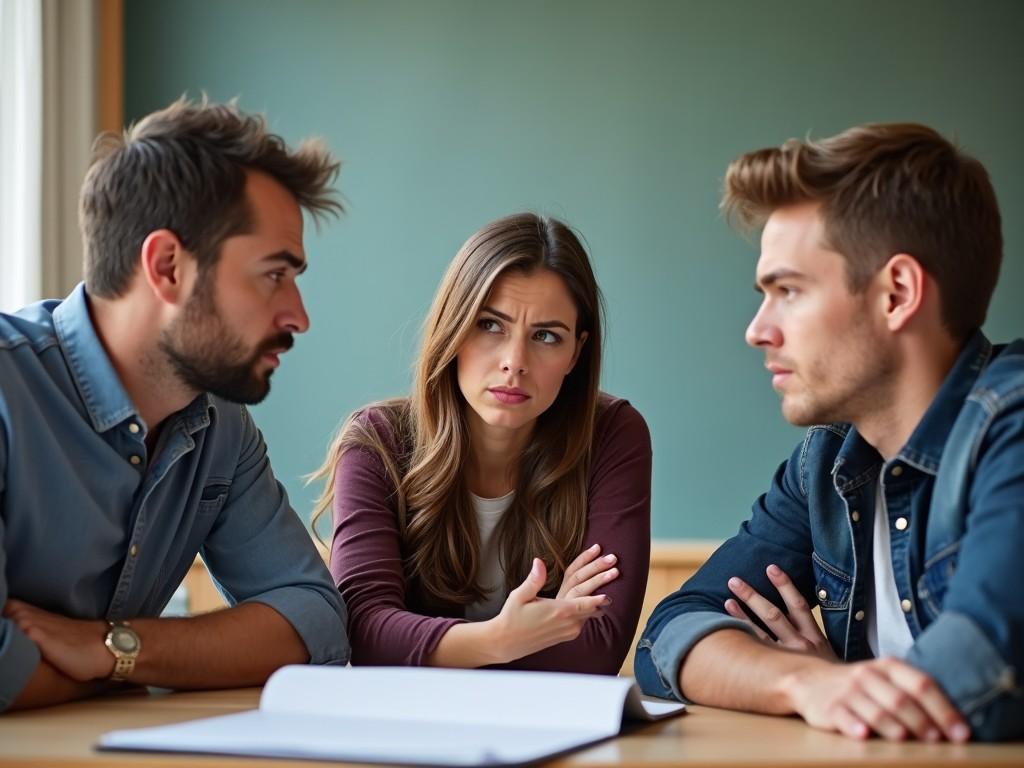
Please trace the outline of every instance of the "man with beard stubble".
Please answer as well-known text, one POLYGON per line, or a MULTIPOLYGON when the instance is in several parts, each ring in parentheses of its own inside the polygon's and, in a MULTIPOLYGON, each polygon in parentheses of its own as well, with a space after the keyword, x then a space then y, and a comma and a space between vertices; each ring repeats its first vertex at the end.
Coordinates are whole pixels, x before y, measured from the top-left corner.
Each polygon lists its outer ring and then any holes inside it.
POLYGON ((735 536, 725 542, 690 580, 656 607, 638 645, 635 670, 645 692, 728 708, 801 717, 813 726, 855 738, 992 741, 1024 738, 1024 599, 1019 591, 1024 569, 1024 340, 993 345, 981 331, 1000 270, 1003 248, 1000 212, 986 169, 929 127, 913 124, 870 124, 818 141, 797 141, 745 154, 729 166, 722 208, 763 233, 754 286, 764 297, 747 330, 747 343, 763 352, 787 422, 809 429, 735 536), (818 605, 823 631, 812 615, 810 605, 818 605))
POLYGON ((263 401, 280 357, 309 325, 296 279, 306 269, 302 209, 317 217, 342 211, 332 186, 339 164, 315 142, 291 150, 257 118, 228 105, 181 100, 145 118, 120 137, 101 140, 82 189, 79 212, 85 252, 85 280, 64 301, 41 301, 0 319, 0 703, 0 710, 50 705, 99 693, 122 681, 172 688, 236 687, 261 684, 276 668, 289 663, 339 664, 348 661, 345 606, 306 530, 272 473, 263 439, 244 405, 263 401), (231 607, 190 618, 158 618, 185 575, 199 552, 231 607))

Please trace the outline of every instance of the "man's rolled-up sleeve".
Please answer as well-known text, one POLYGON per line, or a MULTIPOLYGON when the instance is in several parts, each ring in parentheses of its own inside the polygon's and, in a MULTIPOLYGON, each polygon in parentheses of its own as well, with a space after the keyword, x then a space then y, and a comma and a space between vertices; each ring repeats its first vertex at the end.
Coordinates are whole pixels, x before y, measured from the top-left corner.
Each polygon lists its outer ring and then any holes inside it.
POLYGON ((285 490, 273 475, 262 436, 243 407, 243 447, 228 498, 201 552, 213 579, 230 605, 247 602, 258 602, 272 607, 290 623, 303 641, 313 664, 346 664, 350 655, 347 628, 348 615, 344 602, 306 528, 289 504, 285 490))
POLYGON ((688 653, 704 637, 723 629, 737 629, 756 637, 752 626, 725 613, 724 602, 732 596, 727 584, 730 577, 739 576, 783 610, 785 606, 765 575, 766 564, 774 563, 783 568, 809 602, 813 600, 814 578, 811 562, 812 550, 806 498, 800 483, 801 458, 806 452, 803 442, 790 459, 779 467, 768 492, 755 501, 751 518, 742 524, 737 535, 727 540, 685 584, 658 604, 651 616, 638 643, 634 665, 636 679, 646 694, 685 701, 685 694, 680 688, 680 670, 688 653))

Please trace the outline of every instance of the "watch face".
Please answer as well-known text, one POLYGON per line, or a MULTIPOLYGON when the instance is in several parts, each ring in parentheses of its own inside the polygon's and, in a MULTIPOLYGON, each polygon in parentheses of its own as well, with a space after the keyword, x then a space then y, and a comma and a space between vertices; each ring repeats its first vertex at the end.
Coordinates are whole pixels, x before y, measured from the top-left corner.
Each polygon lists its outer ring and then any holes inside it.
POLYGON ((138 639, 134 632, 124 627, 116 627, 112 630, 111 637, 111 643, 117 650, 126 653, 134 653, 138 648, 138 639))

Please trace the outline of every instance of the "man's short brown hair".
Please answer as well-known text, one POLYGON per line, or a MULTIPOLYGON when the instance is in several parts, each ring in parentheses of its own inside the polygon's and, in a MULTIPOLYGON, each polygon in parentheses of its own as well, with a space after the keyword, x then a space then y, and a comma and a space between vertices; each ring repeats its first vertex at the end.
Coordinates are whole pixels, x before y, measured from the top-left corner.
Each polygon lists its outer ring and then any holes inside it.
POLYGON ((760 227, 776 208, 806 202, 820 203, 827 246, 845 256, 850 290, 862 290, 891 256, 902 252, 915 257, 939 285, 942 321, 953 338, 963 338, 983 324, 998 277, 1002 256, 1001 219, 995 194, 985 168, 933 130, 919 124, 867 124, 819 141, 789 140, 779 148, 764 149, 742 155, 727 168, 722 209, 749 228, 760 227))
POLYGON ((341 213, 342 207, 331 186, 341 165, 316 141, 306 141, 292 152, 281 137, 269 132, 262 116, 243 114, 234 102, 219 105, 203 99, 195 103, 184 97, 126 129, 122 136, 107 134, 96 141, 93 161, 81 191, 79 215, 83 238, 85 282, 90 294, 110 298, 124 294, 137 267, 142 243, 151 232, 165 228, 173 231, 187 249, 195 254, 201 273, 215 264, 224 238, 249 231, 253 223, 245 195, 246 171, 263 171, 287 189, 313 217, 341 213))

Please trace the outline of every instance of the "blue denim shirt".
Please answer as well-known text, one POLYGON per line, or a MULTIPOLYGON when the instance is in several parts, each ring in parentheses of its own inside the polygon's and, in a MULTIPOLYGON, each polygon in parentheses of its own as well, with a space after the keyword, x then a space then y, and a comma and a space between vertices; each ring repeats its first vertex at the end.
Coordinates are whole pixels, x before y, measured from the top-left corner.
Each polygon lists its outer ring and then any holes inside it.
POLYGON ((892 560, 899 598, 911 605, 904 617, 915 642, 905 660, 932 676, 971 723, 975 738, 991 740, 1024 736, 1024 698, 1018 677, 1024 666, 1024 339, 995 349, 979 331, 969 340, 924 416, 899 454, 886 462, 851 426, 840 424, 811 427, 789 460, 778 469, 769 491, 755 502, 751 517, 682 588, 658 604, 638 644, 634 671, 645 693, 682 699, 678 671, 687 652, 703 637, 722 628, 750 629, 724 612, 728 578, 737 574, 784 610, 782 602, 765 575, 765 567, 772 562, 785 569, 810 605, 819 604, 826 633, 837 656, 850 661, 870 658, 865 610, 873 586, 872 535, 876 492, 880 472, 889 520, 892 560))
MULTIPOLYGON (((345 663, 348 658, 345 606, 306 530, 289 505, 284 489, 273 477, 262 436, 244 407, 204 394, 166 420, 152 456, 144 443, 147 429, 125 391, 91 323, 85 290, 81 285, 64 301, 43 301, 12 315, 0 315, 0 606, 10 597, 74 618, 115 620, 159 616, 199 551, 229 604, 258 601, 274 608, 290 622, 305 643, 313 663, 345 663)), ((0 619, 0 711, 10 705, 27 683, 41 658, 38 649, 10 620, 0 619)))

